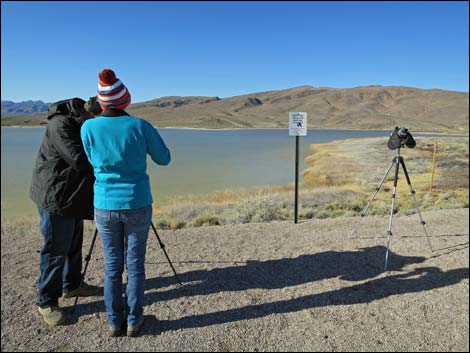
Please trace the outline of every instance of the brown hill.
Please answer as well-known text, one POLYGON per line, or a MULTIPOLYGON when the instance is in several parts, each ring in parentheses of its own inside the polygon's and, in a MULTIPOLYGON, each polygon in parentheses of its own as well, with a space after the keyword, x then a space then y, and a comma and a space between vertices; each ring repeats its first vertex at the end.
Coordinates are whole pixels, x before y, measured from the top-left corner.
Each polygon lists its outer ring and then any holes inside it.
MULTIPOLYGON (((127 111, 131 114, 142 117, 159 127, 230 128, 288 128, 288 112, 293 111, 308 111, 309 128, 356 129, 390 129, 396 126, 406 126, 414 131, 424 130, 431 131, 469 133, 469 93, 448 91, 436 89, 426 90, 407 87, 368 86, 344 89, 302 86, 289 89, 256 93, 226 98, 212 97, 164 97, 141 103, 132 104, 127 111)), ((38 124, 41 116, 2 118, 2 125, 38 124)))

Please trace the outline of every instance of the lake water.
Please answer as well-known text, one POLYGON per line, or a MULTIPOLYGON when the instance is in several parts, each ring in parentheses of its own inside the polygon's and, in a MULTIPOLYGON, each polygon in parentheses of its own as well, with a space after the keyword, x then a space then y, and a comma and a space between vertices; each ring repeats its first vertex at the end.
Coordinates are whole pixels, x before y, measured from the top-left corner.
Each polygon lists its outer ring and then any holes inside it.
MULTIPOLYGON (((160 197, 193 194, 200 194, 228 189, 247 188, 259 186, 288 184, 294 182, 294 167, 295 137, 288 136, 288 130, 201 130, 179 129, 158 129, 171 151, 172 159, 171 165, 166 167, 157 166, 149 158, 148 169, 152 186, 152 192, 156 202, 160 197)), ((3 215, 36 215, 35 205, 28 197, 32 170, 36 155, 44 134, 45 128, 1 128, 1 203, 3 215)), ((300 161, 310 154, 309 145, 315 143, 323 143, 341 139, 388 136, 390 132, 386 131, 309 130, 308 136, 300 138, 300 161)), ((302 162, 300 170, 306 166, 302 162)))

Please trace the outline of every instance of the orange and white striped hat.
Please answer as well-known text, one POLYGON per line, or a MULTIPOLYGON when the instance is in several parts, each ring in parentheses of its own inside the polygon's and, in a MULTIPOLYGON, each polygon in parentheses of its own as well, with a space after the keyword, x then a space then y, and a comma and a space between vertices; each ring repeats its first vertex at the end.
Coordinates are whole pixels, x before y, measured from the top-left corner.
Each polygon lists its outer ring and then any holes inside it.
POLYGON ((116 76, 113 70, 109 69, 103 69, 99 74, 98 94, 97 98, 100 105, 103 110, 110 109, 125 109, 131 102, 131 97, 129 92, 122 82, 116 76))

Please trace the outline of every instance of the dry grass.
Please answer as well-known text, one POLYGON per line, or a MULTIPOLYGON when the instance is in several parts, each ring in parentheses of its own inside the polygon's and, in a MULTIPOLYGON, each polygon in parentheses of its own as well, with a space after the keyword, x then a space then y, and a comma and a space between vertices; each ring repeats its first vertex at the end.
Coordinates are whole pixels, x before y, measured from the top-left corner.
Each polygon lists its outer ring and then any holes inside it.
MULTIPOLYGON (((468 207, 468 187, 469 167, 468 160, 469 152, 467 139, 443 138, 421 138, 417 139, 417 147, 413 149, 403 149, 402 154, 420 207, 424 209, 435 209, 468 207), (436 165, 432 193, 430 190, 434 142, 437 143, 436 165)), ((386 148, 386 138, 373 138, 372 139, 348 140, 312 146, 313 154, 306 159, 311 166, 304 171, 304 186, 309 187, 327 186, 353 190, 361 195, 362 202, 366 200, 365 194, 372 194, 396 155, 396 150, 391 151, 386 148)), ((393 187, 394 165, 386 179, 371 208, 371 214, 383 214, 390 209, 391 199, 390 191, 393 187)), ((403 171, 400 166, 399 178, 397 188, 397 209, 407 213, 415 212, 416 207, 403 171)), ((339 203, 337 208, 328 207, 333 210, 347 208, 352 210, 362 203, 357 201, 349 207, 348 204, 339 203)))
MULTIPOLYGON (((371 138, 369 139, 353 139, 312 146, 312 155, 306 158, 306 162, 311 165, 303 173, 303 182, 300 188, 299 203, 299 218, 304 219, 346 216, 359 216, 397 153, 386 148, 386 138, 371 138)), ((469 203, 468 186, 468 140, 449 138, 417 138, 417 147, 413 149, 406 149, 402 152, 419 205, 414 202, 402 170, 399 175, 396 210, 405 214, 415 213, 417 206, 423 210, 454 208, 468 208, 469 203), (434 141, 438 143, 433 192, 429 192, 434 141)), ((288 185, 251 189, 231 190, 203 195, 163 199, 155 209, 158 227, 165 229, 246 223, 260 223, 293 218, 294 208, 293 200, 294 188, 292 184, 288 185)), ((394 170, 393 167, 377 196, 368 212, 372 215, 386 215, 390 212, 394 170)))

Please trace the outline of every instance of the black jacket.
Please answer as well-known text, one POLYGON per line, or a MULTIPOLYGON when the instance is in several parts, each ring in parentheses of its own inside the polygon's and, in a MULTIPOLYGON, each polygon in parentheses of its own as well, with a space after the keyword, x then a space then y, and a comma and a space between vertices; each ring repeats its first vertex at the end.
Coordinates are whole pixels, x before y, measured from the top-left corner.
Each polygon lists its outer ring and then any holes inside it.
POLYGON ((87 159, 81 140, 80 129, 83 123, 90 115, 84 109, 84 101, 78 98, 68 99, 50 105, 48 115, 48 124, 34 167, 30 192, 30 196, 37 206, 50 212, 51 214, 84 219, 93 219, 93 187, 94 181, 93 170, 87 159))

